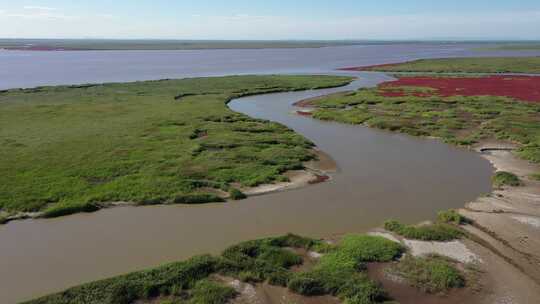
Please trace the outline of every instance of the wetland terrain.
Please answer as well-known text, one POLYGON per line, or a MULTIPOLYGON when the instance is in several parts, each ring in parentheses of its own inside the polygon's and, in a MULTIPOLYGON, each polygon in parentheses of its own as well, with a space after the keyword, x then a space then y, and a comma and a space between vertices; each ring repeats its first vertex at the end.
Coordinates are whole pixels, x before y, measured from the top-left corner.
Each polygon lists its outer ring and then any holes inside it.
MULTIPOLYGON (((244 76, 11 89, 1 92, 3 156, 2 212, 5 225, 0 226, 0 238, 5 246, 1 267, 14 275, 3 280, 8 302, 17 302, 86 282, 207 253, 211 254, 76 287, 27 303, 275 303, 279 298, 301 303, 379 303, 393 301, 400 303, 486 303, 507 297, 517 304, 539 299, 536 223, 538 215, 538 125, 539 109, 535 91, 522 95, 469 91, 463 86, 480 87, 474 83, 493 76, 469 75, 467 60, 451 67, 436 61, 431 64, 443 67, 428 71, 429 61, 416 71, 409 66, 391 72, 447 72, 432 79, 425 75, 395 75, 349 68, 331 75, 244 76), (37 277, 54 269, 54 279, 44 282, 37 277), (298 189, 257 196, 250 195, 302 187, 298 189), (509 232, 502 228, 512 222, 516 228, 509 232), (497 276, 497 269, 507 269, 504 277, 497 276), (462 80, 449 90, 446 84, 462 80), (508 289, 501 287, 511 278, 508 289)), ((493 61, 513 68, 513 73, 534 73, 536 58, 530 57, 515 65, 498 58, 493 61)), ((532 76, 500 76, 502 81, 537 80, 532 76)), ((476 73, 507 72, 487 64, 488 69, 469 71, 476 73)))

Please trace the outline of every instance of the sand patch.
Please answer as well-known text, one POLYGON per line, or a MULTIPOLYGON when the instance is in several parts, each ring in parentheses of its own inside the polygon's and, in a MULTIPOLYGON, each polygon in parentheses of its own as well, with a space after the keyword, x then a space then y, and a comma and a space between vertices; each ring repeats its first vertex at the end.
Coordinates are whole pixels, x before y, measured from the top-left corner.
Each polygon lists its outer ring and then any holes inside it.
POLYGON ((462 263, 481 263, 482 261, 479 257, 466 247, 461 241, 441 242, 428 242, 424 241, 412 240, 405 239, 404 243, 410 250, 410 251, 413 256, 423 256, 431 254, 435 254, 448 257, 462 263))
POLYGON ((536 228, 540 228, 540 218, 536 217, 526 216, 512 216, 513 219, 523 224, 529 225, 534 227, 536 228))
POLYGON ((390 233, 385 232, 381 232, 375 231, 377 232, 369 232, 368 235, 383 237, 384 238, 397 243, 401 243, 401 241, 395 237, 395 236, 390 233))

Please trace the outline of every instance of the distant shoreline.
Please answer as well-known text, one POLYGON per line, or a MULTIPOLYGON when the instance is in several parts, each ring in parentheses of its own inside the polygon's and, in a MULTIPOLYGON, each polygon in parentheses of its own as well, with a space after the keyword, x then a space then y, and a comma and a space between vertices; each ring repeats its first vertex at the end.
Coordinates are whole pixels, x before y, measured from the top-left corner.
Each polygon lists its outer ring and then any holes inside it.
POLYGON ((497 48, 513 43, 521 45, 539 45, 540 41, 479 41, 469 40, 465 41, 455 40, 183 40, 161 39, 54 39, 0 38, 0 50, 23 51, 100 51, 123 50, 194 50, 217 49, 266 49, 315 48, 363 45, 364 46, 398 44, 419 44, 442 43, 452 44, 459 43, 467 43, 482 48, 497 48))
POLYGON ((66 40, 32 39, 0 39, 0 49, 12 51, 98 51, 127 50, 154 50, 158 51, 171 50, 188 50, 225 49, 274 49, 283 48, 287 49, 294 48, 317 48, 337 46, 346 46, 359 45, 364 43, 351 41, 193 41, 171 40, 66 40))

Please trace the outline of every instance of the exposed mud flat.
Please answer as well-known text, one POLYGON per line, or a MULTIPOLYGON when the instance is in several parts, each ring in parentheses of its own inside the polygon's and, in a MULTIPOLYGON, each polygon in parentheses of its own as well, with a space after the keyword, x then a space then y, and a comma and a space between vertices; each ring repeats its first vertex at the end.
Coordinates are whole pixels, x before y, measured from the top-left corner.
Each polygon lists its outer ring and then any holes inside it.
MULTIPOLYGON (((540 171, 540 166, 528 162, 518 158, 510 151, 516 147, 511 144, 495 142, 486 142, 475 147, 477 151, 482 151, 482 156, 489 160, 499 171, 505 171, 515 173, 521 180, 524 185, 517 187, 504 187, 500 189, 496 189, 491 193, 467 204, 465 208, 461 209, 460 213, 474 221, 474 225, 466 227, 469 232, 483 241, 502 257, 514 265, 529 276, 535 283, 540 284, 540 181, 531 180, 530 175, 540 171)), ((539 284, 536 289, 540 290, 539 284)))
MULTIPOLYGON (((390 264, 380 264, 374 263, 367 266, 371 278, 381 283, 392 299, 402 304, 410 303, 415 304, 445 303, 452 304, 458 303, 491 304, 495 303, 514 304, 540 303, 540 286, 524 272, 516 267, 513 262, 504 257, 494 253, 493 248, 486 244, 482 239, 475 237, 447 242, 430 242, 405 239, 383 230, 377 229, 370 233, 401 243, 409 249, 409 254, 416 256, 423 256, 434 254, 447 257, 457 262, 460 269, 466 276, 466 287, 459 289, 453 289, 442 295, 427 294, 409 285, 402 278, 391 275, 384 271, 390 264)), ((472 231, 466 227, 467 231, 472 231)))
POLYGON ((409 285, 398 278, 390 277, 384 269, 390 265, 387 263, 374 263, 368 265, 368 275, 373 279, 381 284, 391 298, 398 303, 403 304, 454 304, 459 303, 463 304, 474 303, 479 303, 481 296, 467 289, 455 290, 450 291, 448 294, 443 295, 429 294, 409 285))
POLYGON ((249 196, 261 195, 281 191, 291 190, 327 181, 331 179, 330 174, 337 172, 337 164, 329 155, 322 151, 317 149, 312 149, 316 157, 315 159, 304 163, 305 170, 293 170, 283 173, 290 180, 286 182, 280 182, 272 184, 266 184, 255 187, 245 188, 240 187, 242 192, 249 196))

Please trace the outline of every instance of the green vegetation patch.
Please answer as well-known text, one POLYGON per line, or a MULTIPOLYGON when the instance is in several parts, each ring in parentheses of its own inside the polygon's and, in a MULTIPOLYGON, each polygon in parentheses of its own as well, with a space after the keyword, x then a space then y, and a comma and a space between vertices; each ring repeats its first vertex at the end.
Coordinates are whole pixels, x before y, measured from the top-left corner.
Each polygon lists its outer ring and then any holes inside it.
POLYGON ((368 278, 364 271, 366 262, 385 262, 393 260, 400 256, 403 251, 401 245, 378 236, 356 235, 347 235, 338 245, 323 256, 315 267, 311 270, 294 274, 287 286, 292 290, 303 295, 314 295, 331 294, 339 297, 348 303, 375 303, 384 300, 384 292, 379 286, 368 278))
POLYGON ((522 158, 535 163, 540 163, 540 104, 520 102, 506 97, 482 96, 457 96, 447 97, 431 96, 427 97, 409 96, 388 97, 382 96, 377 88, 368 88, 349 93, 344 96, 333 96, 317 99, 312 102, 318 109, 313 112, 313 118, 353 124, 363 124, 370 127, 404 133, 416 136, 427 136, 440 138, 445 142, 457 145, 471 145, 482 140, 490 139, 505 140, 522 144, 517 153, 522 158))
POLYGON ((8 90, 0 93, 0 172, 0 210, 9 213, 42 211, 49 217, 65 215, 70 213, 95 211, 111 202, 132 202, 138 204, 184 203, 189 204, 224 201, 211 188, 229 192, 235 198, 242 198, 241 194, 231 189, 231 183, 252 186, 282 180, 284 171, 303 167, 301 163, 314 157, 311 151, 312 143, 283 125, 253 118, 232 111, 225 105, 230 99, 246 95, 340 86, 349 83, 352 79, 348 77, 310 76, 235 76, 226 77, 47 87, 8 90))
POLYGON ((512 187, 520 186, 522 183, 518 176, 512 173, 503 171, 498 171, 492 178, 492 180, 493 186, 498 188, 504 186, 514 186, 512 187))
POLYGON ((531 51, 540 50, 540 44, 536 43, 519 43, 517 44, 509 44, 497 46, 489 47, 477 48, 474 50, 479 51, 531 51))
POLYGON ((236 291, 232 287, 223 285, 209 280, 203 280, 196 283, 191 293, 191 297, 187 303, 194 304, 224 304, 236 296, 236 291))
POLYGON ((161 295, 178 294, 189 291, 195 287, 199 281, 206 278, 219 269, 220 259, 215 257, 207 256, 199 256, 183 262, 173 263, 150 270, 137 272, 74 287, 63 292, 26 302, 28 304, 124 304, 128 304, 140 299, 150 299, 161 295))
POLYGON ((236 291, 213 280, 213 274, 228 276, 252 283, 266 281, 272 285, 287 286, 293 291, 304 295, 329 294, 338 296, 350 303, 368 304, 381 302, 386 299, 380 286, 368 278, 365 272, 365 262, 386 262, 394 260, 400 256, 404 248, 399 244, 377 236, 357 235, 348 235, 337 245, 326 245, 322 241, 290 234, 284 236, 244 242, 226 249, 220 257, 204 256, 195 257, 183 262, 174 263, 150 270, 136 272, 71 288, 65 291, 26 302, 26 304, 98 304, 123 304, 147 301, 162 300, 167 303, 222 304, 235 297, 236 291), (321 247, 326 252, 313 269, 305 272, 294 272, 291 267, 303 263, 303 258, 294 252, 299 249, 308 250, 319 250, 321 247))
POLYGON ((386 65, 367 68, 367 70, 387 72, 407 72, 452 73, 529 73, 531 74, 540 73, 540 57, 486 57, 484 58, 456 58, 434 59, 424 59, 392 65, 386 65))
POLYGON ((413 239, 427 241, 451 241, 462 237, 463 233, 460 229, 452 225, 444 223, 437 223, 419 226, 405 225, 393 220, 389 220, 384 223, 384 228, 399 235, 408 239, 413 239))
POLYGON ((271 284, 281 286, 287 286, 292 274, 289 268, 303 263, 303 259, 291 249, 299 249, 319 251, 321 249, 326 249, 327 245, 322 241, 290 234, 284 236, 257 240, 240 243, 225 250, 222 255, 227 260, 223 265, 222 273, 236 277, 245 282, 260 282, 267 281, 271 284))
POLYGON ((459 214, 456 210, 450 209, 451 210, 442 211, 438 212, 437 216, 437 220, 440 222, 444 223, 457 225, 464 224, 470 221, 470 220, 459 214))
POLYGON ((453 288, 465 287, 465 279, 461 272, 456 268, 452 262, 445 258, 440 256, 414 257, 409 255, 405 257, 398 262, 391 265, 387 270, 390 273, 402 277, 410 284, 415 287, 420 289, 425 292, 432 293, 444 293, 453 288))
POLYGON ((232 188, 229 192, 230 198, 234 200, 241 200, 247 198, 246 194, 245 194, 239 190, 235 188, 232 188))

